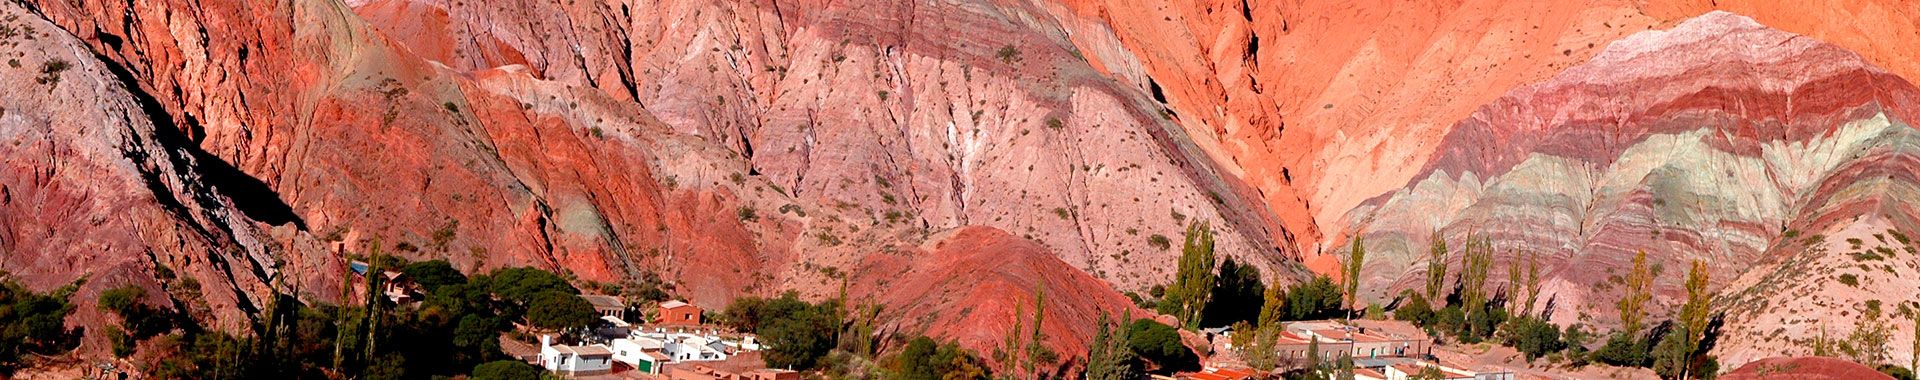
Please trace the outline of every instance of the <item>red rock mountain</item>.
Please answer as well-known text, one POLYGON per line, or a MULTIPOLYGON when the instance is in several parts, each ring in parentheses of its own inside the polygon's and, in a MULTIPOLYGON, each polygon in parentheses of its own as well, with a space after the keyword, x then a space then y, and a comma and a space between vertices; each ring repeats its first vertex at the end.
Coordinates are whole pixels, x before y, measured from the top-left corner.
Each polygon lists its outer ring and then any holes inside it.
MULTIPOLYGON (((0 80, 16 91, 1 92, 0 268, 44 289, 86 277, 77 324, 100 321, 90 302, 100 289, 129 283, 156 290, 156 299, 228 330, 245 325, 276 281, 312 300, 336 300, 344 255, 380 247, 417 259, 445 258, 469 272, 526 264, 609 283, 657 273, 695 304, 717 309, 738 296, 795 290, 822 298, 841 290, 885 304, 890 332, 931 332, 985 352, 1042 288, 1056 351, 1081 351, 1098 313, 1132 309, 1124 295, 1170 280, 1186 223, 1211 221, 1224 254, 1258 266, 1278 285, 1325 271, 1347 237, 1364 234, 1373 244, 1364 287, 1375 301, 1418 280, 1427 234, 1490 233, 1501 249, 1549 254, 1556 321, 1607 323, 1608 280, 1640 249, 1673 273, 1690 259, 1709 259, 1730 320, 1720 354, 1729 367, 1760 357, 1790 353, 1822 324, 1851 325, 1869 299, 1909 306, 1914 216, 1913 120, 1920 6, 1906 1, 1220 1, 853 1, 32 0, 3 4, 0 80), (1855 262, 1884 248, 1891 260, 1855 262)), ((1660 304, 1672 304, 1679 276, 1664 276, 1660 304)), ((82 352, 105 353, 104 340, 89 340, 82 352)))
MULTIPOLYGON (((1656 269, 1654 316, 1667 316, 1685 299, 1683 272, 1694 259, 1705 262, 1728 315, 1716 350, 1724 362, 1736 365, 1785 352, 1805 354, 1804 344, 1830 323, 1849 332, 1866 309, 1920 302, 1913 295, 1855 289, 1906 286, 1900 274, 1920 269, 1920 257, 1899 258, 1911 244, 1901 232, 1916 230, 1912 200, 1918 132, 1907 124, 1920 108, 1920 89, 1844 48, 1764 26, 1747 17, 1715 11, 1664 30, 1639 33, 1610 43, 1594 58, 1541 82, 1520 87, 1456 124, 1418 176, 1404 188, 1367 201, 1347 216, 1375 249, 1366 272, 1378 298, 1424 282, 1427 243, 1435 231, 1456 243, 1469 234, 1485 236, 1499 252, 1495 272, 1505 273, 1505 262, 1530 252, 1544 256, 1547 289, 1541 305, 1527 305, 1562 323, 1613 324, 1621 281, 1637 252, 1646 252, 1656 269), (1876 259, 1822 252, 1869 252, 1876 249, 1895 252, 1876 259), (1855 271, 1866 284, 1842 285, 1830 280, 1855 271)), ((1900 358, 1908 350, 1894 344, 1900 358)))
MULTIPOLYGON (((1051 289, 1049 334, 1068 356, 1084 350, 1095 310, 1131 307, 1116 289, 1141 290, 1170 278, 1181 228, 1191 221, 1212 221, 1223 252, 1262 267, 1282 283, 1304 275, 1275 237, 1286 235, 1239 181, 1219 170, 1141 90, 1120 85, 1088 66, 1039 6, 670 2, 641 4, 527 2, 486 6, 425 2, 343 3, 331 0, 228 2, 163 1, 30 3, 11 12, 48 41, 84 68, 62 83, 103 99, 60 103, 43 96, 7 104, 20 128, 49 136, 107 122, 61 119, 110 104, 128 105, 109 114, 140 127, 119 134, 40 139, 17 155, 4 216, 17 237, 0 242, 31 283, 46 287, 91 275, 81 310, 100 288, 126 282, 169 291, 166 301, 226 329, 246 325, 271 283, 280 282, 315 300, 336 299, 344 254, 380 247, 414 258, 445 258, 468 271, 527 264, 602 282, 660 274, 695 304, 717 309, 740 295, 797 290, 817 298, 832 295, 845 272, 864 282, 886 280, 885 267, 922 268, 966 291, 998 289, 975 297, 897 310, 910 315, 959 315, 973 329, 992 331, 1013 323, 1012 313, 951 314, 970 304, 1051 289), (926 244, 937 254, 1008 260, 1019 278, 990 277, 991 265, 952 266, 941 259, 893 264, 872 255, 926 244), (91 212, 47 212, 76 204, 94 205, 91 212), (929 237, 961 228, 958 243, 929 237), (60 144, 97 144, 100 154, 76 150, 60 144)), ((903 329, 959 332, 961 325, 907 323, 903 329)), ((33 81, 31 69, 13 69, 9 81, 33 81)), ((992 340, 963 338, 976 351, 992 340)))

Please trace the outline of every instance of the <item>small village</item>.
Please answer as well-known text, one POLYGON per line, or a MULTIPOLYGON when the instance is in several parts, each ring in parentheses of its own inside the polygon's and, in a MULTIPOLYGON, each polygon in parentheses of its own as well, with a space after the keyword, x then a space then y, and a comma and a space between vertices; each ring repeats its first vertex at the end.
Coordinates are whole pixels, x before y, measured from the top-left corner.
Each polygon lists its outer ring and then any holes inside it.
MULTIPOLYGON (((1021 378, 1020 371, 1039 378, 1075 375, 1104 379, 1221 380, 1275 379, 1446 380, 1503 380, 1562 377, 1569 371, 1600 371, 1601 376, 1645 377, 1652 357, 1695 358, 1700 347, 1652 350, 1654 339, 1671 346, 1688 336, 1671 332, 1642 338, 1628 332, 1645 327, 1637 320, 1608 337, 1604 348, 1589 352, 1593 337, 1578 326, 1556 327, 1534 312, 1540 290, 1523 262, 1510 263, 1508 282, 1489 282, 1492 250, 1472 239, 1461 252, 1463 275, 1445 277, 1448 252, 1437 239, 1427 289, 1404 289, 1391 310, 1360 299, 1358 284, 1319 275, 1304 283, 1267 287, 1256 269, 1226 257, 1216 265, 1205 226, 1190 229, 1199 238, 1185 246, 1177 280, 1144 296, 1130 293, 1138 308, 1154 311, 1145 318, 1100 316, 1099 331, 1086 353, 1052 353, 1042 341, 1043 334, 1021 332, 1021 324, 1041 325, 1042 298, 1034 298, 1033 315, 1017 314, 1006 343, 990 349, 994 362, 1059 364, 1059 369, 990 367, 982 354, 947 341, 912 335, 905 350, 878 348, 881 339, 909 340, 875 333, 858 311, 873 312, 875 305, 848 305, 838 298, 808 303, 790 292, 774 300, 745 295, 720 313, 677 299, 649 299, 635 304, 617 295, 545 291, 528 301, 531 313, 499 335, 499 352, 554 376, 585 379, 776 380, 811 378, 893 378, 917 365, 928 375, 988 378, 988 368, 1021 378), (569 301, 591 314, 562 323, 546 321, 553 307, 543 301, 569 301), (769 345, 769 333, 790 337, 796 325, 816 334, 796 346, 769 345), (764 330, 772 320, 780 320, 784 329, 764 330), (782 367, 764 353, 780 351, 782 367), (850 354, 868 362, 847 363, 850 354)), ((357 260, 349 267, 368 284, 379 284, 379 290, 355 289, 403 310, 435 301, 432 294, 405 271, 375 270, 357 260)), ((522 293, 515 286, 575 289, 547 272, 507 268, 474 280, 496 282, 493 297, 522 293)), ((1357 239, 1340 272, 1342 278, 1357 278, 1366 253, 1357 239)), ((431 274, 445 262, 407 263, 410 272, 431 274)), ((1649 277, 1646 265, 1637 265, 1632 278, 1649 277)), ((1695 267, 1688 276, 1704 281, 1695 267)), ((1623 313, 1622 317, 1647 317, 1640 313, 1623 313)))
MULTIPOLYGON (((1396 321, 1355 320, 1345 322, 1337 320, 1284 321, 1285 329, 1278 334, 1275 352, 1282 361, 1297 365, 1308 362, 1308 355, 1316 355, 1318 360, 1332 362, 1348 356, 1354 364, 1353 380, 1397 380, 1416 379, 1465 380, 1510 380, 1518 378, 1514 372, 1497 366, 1443 360, 1436 356, 1431 338, 1410 324, 1396 321), (1438 374, 1438 377, 1422 377, 1423 372, 1429 375, 1438 374)), ((1153 376, 1157 379, 1207 380, 1243 380, 1267 378, 1260 371, 1250 368, 1236 354, 1232 342, 1233 330, 1229 327, 1203 328, 1210 352, 1214 353, 1202 371, 1165 376, 1153 376)))
MULTIPOLYGON (((579 296, 590 304, 597 318, 592 327, 575 331, 540 333, 535 344, 518 341, 508 335, 500 337, 502 350, 509 356, 563 377, 585 379, 745 380, 798 380, 802 373, 790 370, 763 368, 757 353, 764 348, 753 334, 731 332, 725 327, 708 323, 703 318, 709 311, 681 300, 658 302, 645 308, 635 308, 618 296, 585 294, 579 296)), ((423 290, 402 272, 382 270, 380 275, 381 295, 399 307, 413 304, 422 298, 423 290)), ((365 276, 369 271, 368 263, 356 261, 349 266, 357 276, 365 276)))

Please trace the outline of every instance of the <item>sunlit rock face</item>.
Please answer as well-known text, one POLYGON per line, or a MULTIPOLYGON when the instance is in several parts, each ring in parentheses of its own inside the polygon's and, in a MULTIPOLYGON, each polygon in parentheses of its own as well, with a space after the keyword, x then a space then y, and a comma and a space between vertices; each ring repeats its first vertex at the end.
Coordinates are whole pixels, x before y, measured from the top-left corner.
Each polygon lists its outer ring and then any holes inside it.
MULTIPOLYGON (((104 109, 126 117, 31 126, 57 137, 75 124, 134 125, 130 133, 21 146, 14 156, 18 182, 48 191, 9 205, 24 211, 84 204, 125 204, 138 223, 83 214, 4 214, 13 226, 93 226, 32 231, 31 239, 0 239, 12 257, 49 270, 30 279, 41 288, 104 273, 157 290, 205 285, 204 298, 168 298, 212 326, 245 327, 275 288, 314 302, 337 302, 346 257, 378 251, 416 259, 446 259, 467 272, 531 265, 586 282, 613 283, 658 277, 694 304, 718 310, 737 297, 797 291, 813 300, 834 296, 849 277, 870 285, 899 273, 863 273, 869 257, 920 246, 949 231, 1001 230, 992 246, 1017 245, 1022 272, 1048 281, 982 279, 995 297, 1025 297, 1045 286, 1072 296, 1054 298, 1062 349, 1084 346, 1095 311, 1129 306, 1119 294, 1169 282, 1186 224, 1210 222, 1221 253, 1261 267, 1274 284, 1304 278, 1287 233, 1249 186, 1214 161, 1142 90, 1108 78, 1068 41, 1054 5, 984 2, 638 2, 246 1, 139 0, 116 2, 35 2, 18 16, 71 36, 64 50, 89 67, 93 87, 125 91, 66 104, 17 92, 23 104, 104 109), (182 157, 155 189, 144 187, 138 162, 105 158, 59 144, 119 144, 182 157), (40 178, 49 170, 88 176, 70 181, 113 191, 81 191, 40 178), (128 200, 188 199, 184 213, 128 200), (96 237, 112 247, 69 243, 96 237), (84 163, 106 169, 61 171, 84 163)), ((971 330, 1010 331, 1013 315, 985 314, 954 322, 971 330)), ((904 317, 954 314, 957 303, 905 309, 904 317)), ((62 109, 22 107, 4 115, 61 114, 62 109)), ((4 71, 8 83, 33 81, 30 70, 4 71)), ((942 334, 963 330, 948 325, 904 324, 942 334)), ((980 276, 950 267, 928 276, 980 276)))
POLYGON ((1351 211, 1376 196, 1425 177, 1422 164, 1436 154, 1456 123, 1516 88, 1545 80, 1600 53, 1614 41, 1642 31, 1670 28, 1683 21, 1718 9, 1752 17, 1765 25, 1843 47, 1902 77, 1920 76, 1920 60, 1913 60, 1911 47, 1920 42, 1920 8, 1901 0, 1835 2, 1754 0, 1609 0, 1531 1, 1491 0, 1395 2, 1336 0, 1268 1, 1219 0, 1171 2, 1120 0, 1074 0, 1065 2, 1071 39, 1098 68, 1120 81, 1160 95, 1180 125, 1220 163, 1258 191, 1318 272, 1334 273, 1332 256, 1313 256, 1348 238, 1351 211))
MULTIPOLYGON (((1404 188, 1371 199, 1349 215, 1353 230, 1362 231, 1372 252, 1368 278, 1378 299, 1424 282, 1429 238, 1437 231, 1457 249, 1469 234, 1487 237, 1497 251, 1493 279, 1505 279, 1505 261, 1527 252, 1542 255, 1549 284, 1540 304, 1531 307, 1562 323, 1615 324, 1612 303, 1637 251, 1645 251, 1658 272, 1654 316, 1662 316, 1684 296, 1683 275, 1691 260, 1706 261, 1718 290, 1784 286, 1808 294, 1831 288, 1818 278, 1779 281, 1778 276, 1801 276, 1818 269, 1807 261, 1848 259, 1843 254, 1808 260, 1794 238, 1870 229, 1888 239, 1885 229, 1912 231, 1913 176, 1916 131, 1907 124, 1919 99, 1914 85, 1837 46, 1766 27, 1742 16, 1716 11, 1663 30, 1639 33, 1612 43, 1592 59, 1544 81, 1516 89, 1456 124, 1418 176, 1404 188), (1785 273, 1770 275, 1754 269, 1763 263, 1785 273)), ((1790 310, 1752 311, 1729 306, 1728 331, 1737 336, 1777 328, 1790 310)), ((1721 342, 1735 361, 1782 354, 1755 336, 1721 342)), ((1770 292, 1736 298, 1781 299, 1796 302, 1834 302, 1770 292)), ((1911 294, 1887 299, 1887 306, 1910 301, 1911 294)))

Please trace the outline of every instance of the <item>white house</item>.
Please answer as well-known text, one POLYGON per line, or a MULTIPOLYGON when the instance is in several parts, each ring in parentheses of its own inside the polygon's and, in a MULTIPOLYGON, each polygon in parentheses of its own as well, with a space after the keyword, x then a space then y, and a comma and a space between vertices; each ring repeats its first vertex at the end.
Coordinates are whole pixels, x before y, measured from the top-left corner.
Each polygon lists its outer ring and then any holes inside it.
POLYGON ((664 345, 663 352, 676 362, 691 361, 717 361, 726 360, 727 354, 723 351, 724 347, 718 340, 689 334, 671 334, 669 338, 664 345))
POLYGON ((559 345, 553 345, 551 336, 542 334, 539 365, 547 370, 566 375, 592 375, 610 373, 612 368, 612 352, 607 347, 598 345, 577 346, 559 345))
POLYGON ((623 338, 613 340, 611 348, 613 360, 628 364, 640 372, 650 374, 660 374, 663 366, 670 360, 662 351, 664 344, 658 340, 647 338, 623 338))

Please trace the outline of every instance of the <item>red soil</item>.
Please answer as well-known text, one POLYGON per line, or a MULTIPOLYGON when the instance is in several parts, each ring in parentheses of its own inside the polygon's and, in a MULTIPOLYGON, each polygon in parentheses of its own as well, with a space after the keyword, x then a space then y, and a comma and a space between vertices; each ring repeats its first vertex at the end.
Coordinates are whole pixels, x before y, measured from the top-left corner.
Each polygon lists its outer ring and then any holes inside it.
POLYGON ((1127 312, 1137 319, 1152 315, 1132 305, 1130 300, 1093 277, 1076 270, 1049 253, 1045 247, 994 228, 968 227, 939 234, 920 247, 901 247, 895 252, 870 255, 852 278, 851 299, 873 302, 886 307, 883 311, 891 322, 880 330, 909 334, 919 333, 940 339, 950 339, 983 355, 992 351, 1017 322, 1030 332, 1035 294, 1045 292, 1044 319, 1041 325, 1049 347, 1060 354, 1062 364, 1083 353, 1094 335, 1099 314, 1105 311, 1114 321, 1127 312))
POLYGON ((1822 357, 1775 357, 1753 362, 1718 377, 1725 380, 1791 379, 1800 380, 1859 380, 1892 379, 1892 377, 1860 364, 1836 358, 1822 357))

